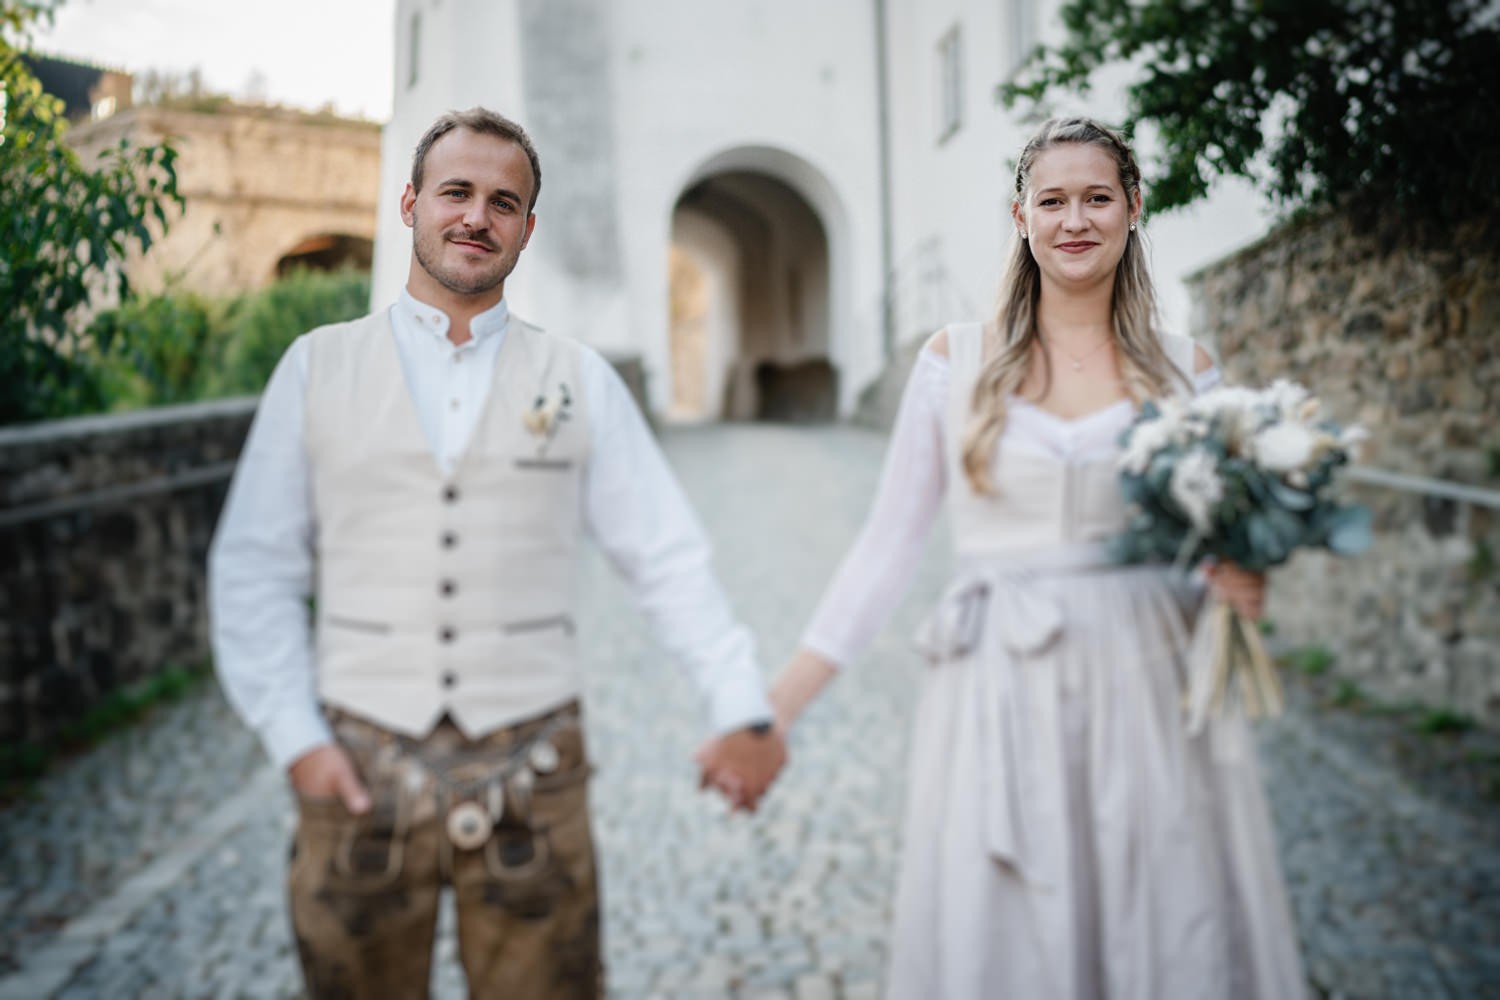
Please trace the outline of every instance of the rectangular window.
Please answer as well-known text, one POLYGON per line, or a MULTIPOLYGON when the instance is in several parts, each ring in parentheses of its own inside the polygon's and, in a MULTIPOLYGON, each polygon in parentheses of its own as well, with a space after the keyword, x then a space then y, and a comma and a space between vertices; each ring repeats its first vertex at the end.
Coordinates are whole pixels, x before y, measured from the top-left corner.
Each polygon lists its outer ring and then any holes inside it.
POLYGON ((940 40, 937 45, 938 89, 938 142, 942 142, 958 131, 962 124, 963 106, 963 78, 961 33, 959 26, 955 25, 940 40))
POLYGON ((409 89, 417 84, 419 77, 421 17, 419 12, 412 14, 410 22, 408 57, 408 72, 407 85, 409 89))

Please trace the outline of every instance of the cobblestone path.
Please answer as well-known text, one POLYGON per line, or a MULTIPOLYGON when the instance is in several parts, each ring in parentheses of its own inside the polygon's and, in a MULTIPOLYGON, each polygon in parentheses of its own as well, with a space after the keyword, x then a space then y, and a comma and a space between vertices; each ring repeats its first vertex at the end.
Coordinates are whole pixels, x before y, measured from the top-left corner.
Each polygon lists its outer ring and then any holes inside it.
MULTIPOLYGON (((596 764, 595 817, 604 880, 607 963, 612 998, 871 998, 879 996, 898 839, 908 721, 917 668, 906 639, 942 581, 942 556, 933 554, 898 615, 869 655, 816 706, 793 740, 793 763, 758 816, 729 816, 715 798, 697 792, 690 754, 700 736, 696 697, 653 646, 623 589, 598 557, 589 561, 583 630, 589 654, 588 727, 596 764)), ((211 685, 51 773, 29 799, 0 809, 0 998, 293 997, 300 995, 281 894, 291 800, 253 742, 211 685)), ((1312 984, 1317 995, 1353 998, 1500 997, 1500 809, 1492 803, 1458 803, 1413 784, 1361 744, 1381 737, 1377 719, 1322 725, 1321 710, 1304 697, 1284 719, 1261 730, 1261 746, 1312 984)), ((739 426, 668 431, 664 443, 717 543, 717 565, 738 611, 758 634, 768 670, 784 659, 864 511, 880 462, 883 438, 862 430, 739 426)), ((450 921, 443 917, 434 986, 437 997, 462 997, 450 921)))

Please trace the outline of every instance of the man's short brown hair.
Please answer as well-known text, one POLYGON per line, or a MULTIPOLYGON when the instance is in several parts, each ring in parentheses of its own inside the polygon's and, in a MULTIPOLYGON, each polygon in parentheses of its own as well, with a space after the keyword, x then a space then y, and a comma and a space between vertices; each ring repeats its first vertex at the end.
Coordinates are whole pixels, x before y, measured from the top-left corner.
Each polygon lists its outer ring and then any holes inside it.
POLYGON ((541 172, 537 153, 528 135, 519 124, 495 112, 478 106, 462 112, 451 111, 438 118, 422 136, 415 148, 412 165, 411 184, 414 191, 420 191, 423 183, 426 158, 432 147, 439 139, 456 129, 461 128, 477 133, 491 135, 513 142, 526 154, 533 174, 533 186, 528 207, 528 215, 534 210, 541 186, 541 172))

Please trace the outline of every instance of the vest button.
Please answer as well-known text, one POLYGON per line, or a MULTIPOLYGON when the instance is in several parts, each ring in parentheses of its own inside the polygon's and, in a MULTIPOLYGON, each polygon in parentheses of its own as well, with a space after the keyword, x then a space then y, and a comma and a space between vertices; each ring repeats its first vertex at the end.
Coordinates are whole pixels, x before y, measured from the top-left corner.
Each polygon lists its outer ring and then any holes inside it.
POLYGON ((442 686, 450 689, 456 686, 458 681, 457 675, 451 671, 447 671, 442 674, 441 680, 442 686))
POLYGON ((441 536, 441 545, 445 548, 453 548, 457 546, 458 542, 458 536, 456 532, 450 531, 446 531, 441 536))
POLYGON ((442 642, 447 643, 451 643, 456 639, 457 633, 456 629, 451 626, 443 626, 439 632, 439 637, 442 642))
POLYGON ((455 503, 459 497, 459 489, 454 485, 447 485, 443 491, 443 499, 449 503, 455 503))
POLYGON ((453 580, 445 579, 440 582, 439 587, 440 594, 445 597, 450 597, 454 595, 457 589, 456 584, 453 580))

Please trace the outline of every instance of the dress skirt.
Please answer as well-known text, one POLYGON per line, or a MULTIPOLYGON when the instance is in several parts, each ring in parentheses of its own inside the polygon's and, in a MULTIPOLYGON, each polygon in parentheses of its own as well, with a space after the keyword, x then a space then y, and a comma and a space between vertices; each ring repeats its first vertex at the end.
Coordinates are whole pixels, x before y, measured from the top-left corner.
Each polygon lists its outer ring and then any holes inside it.
POLYGON ((1286 1000, 1303 996, 1305 982, 1254 751, 1243 719, 1228 715, 1197 736, 1187 735, 1182 706, 1192 615, 1202 593, 1165 569, 997 560, 968 561, 918 637, 929 657, 915 725, 888 993, 895 1000, 1211 1000, 1286 1000))

